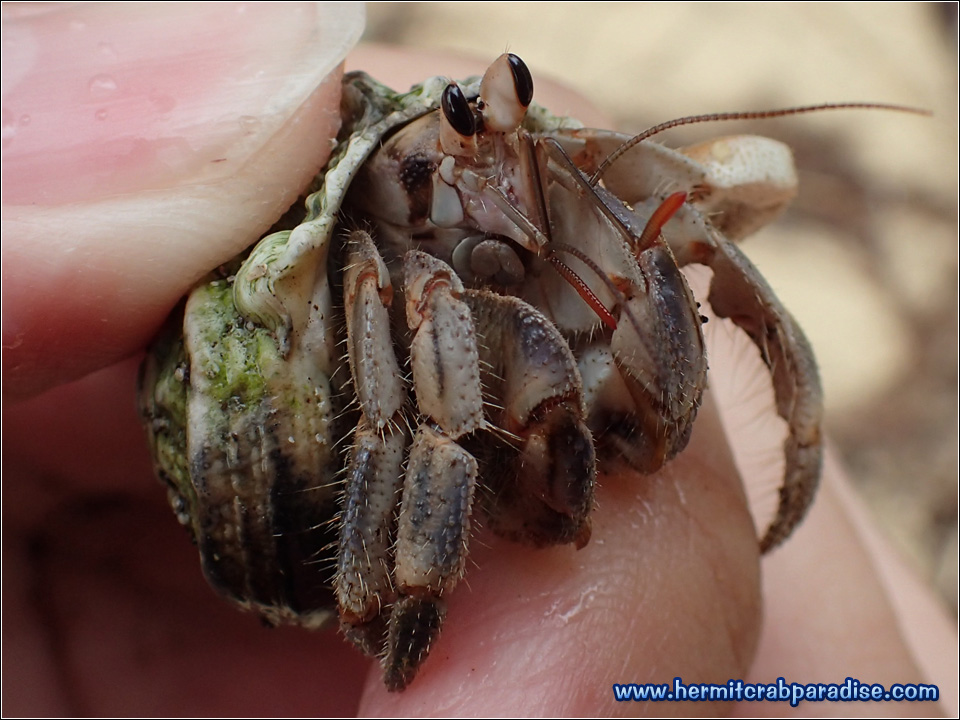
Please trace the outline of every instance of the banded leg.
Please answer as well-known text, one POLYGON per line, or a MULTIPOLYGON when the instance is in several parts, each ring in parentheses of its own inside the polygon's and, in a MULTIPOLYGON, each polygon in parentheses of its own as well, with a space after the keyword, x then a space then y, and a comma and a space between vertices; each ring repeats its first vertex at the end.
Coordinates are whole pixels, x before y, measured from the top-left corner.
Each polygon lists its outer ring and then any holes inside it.
POLYGON ((484 386, 502 407, 496 413, 497 424, 515 438, 519 447, 510 453, 507 469, 496 468, 488 478, 493 494, 488 512, 493 528, 503 536, 534 545, 574 543, 582 548, 591 536, 588 516, 592 506, 596 464, 592 435, 585 424, 582 384, 573 354, 555 325, 531 306, 517 298, 470 290, 463 293, 481 337, 481 359, 485 367, 484 386))
POLYGON ((384 612, 396 597, 391 575, 393 539, 395 535, 395 512, 402 475, 403 456, 408 440, 401 414, 407 391, 392 344, 389 311, 393 296, 389 273, 370 236, 357 230, 348 241, 348 267, 344 279, 349 361, 355 389, 363 417, 355 434, 346 484, 335 588, 343 633, 366 653, 377 656, 382 651, 386 622, 384 612))
POLYGON ((438 633, 447 609, 441 595, 454 587, 464 572, 470 529, 470 520, 477 477, 477 461, 455 441, 484 426, 477 340, 470 312, 459 296, 465 291, 457 275, 444 262, 418 251, 410 251, 404 259, 404 285, 408 326, 416 331, 411 344, 411 361, 418 406, 426 421, 418 428, 408 462, 399 514, 394 578, 399 596, 393 606, 384 661, 385 683, 390 690, 402 690, 417 672, 438 633))
POLYGON ((420 425, 411 451, 403 490, 396 553, 395 579, 399 596, 393 607, 384 662, 385 683, 390 690, 401 690, 412 680, 438 634, 446 611, 442 594, 453 589, 463 574, 470 530, 470 519, 477 476, 477 464, 473 456, 449 438, 426 425, 420 425))
POLYGON ((387 610, 396 598, 392 575, 392 561, 396 510, 403 474, 402 465, 408 441, 407 432, 395 428, 380 434, 362 422, 355 435, 346 484, 336 580, 336 588, 342 632, 367 655, 377 656, 382 652, 386 630, 387 610))

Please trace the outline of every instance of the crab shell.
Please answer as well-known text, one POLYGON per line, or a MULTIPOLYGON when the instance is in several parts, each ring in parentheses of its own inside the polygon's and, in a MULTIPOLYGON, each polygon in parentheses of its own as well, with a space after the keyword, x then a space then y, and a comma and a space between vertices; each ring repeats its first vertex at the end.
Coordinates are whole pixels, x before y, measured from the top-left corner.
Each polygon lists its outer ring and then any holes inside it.
POLYGON ((207 579, 219 592, 272 622, 293 622, 309 626, 320 626, 334 613, 328 548, 337 536, 329 522, 337 513, 339 457, 334 445, 345 429, 338 430, 337 418, 344 409, 334 396, 331 380, 340 362, 336 347, 343 323, 332 314, 295 319, 278 304, 256 300, 256 289, 266 283, 309 284, 308 294, 326 309, 333 305, 324 265, 340 207, 353 177, 386 132, 434 109, 447 80, 435 77, 402 96, 370 82, 361 83, 366 94, 358 95, 345 78, 341 137, 323 173, 321 188, 307 198, 308 213, 292 242, 290 230, 264 237, 237 277, 238 261, 202 282, 170 318, 140 371, 140 404, 158 475, 168 488, 171 505, 196 542, 207 579), (290 352, 290 333, 310 325, 297 349, 290 352), (268 273, 268 264, 282 262, 285 272, 268 273), (240 278, 255 286, 244 292, 240 278), (292 537, 295 547, 284 547, 292 537))
MULTIPOLYGON (((172 318, 142 367, 140 405, 159 477, 166 483, 174 511, 196 541, 206 578, 221 594, 270 622, 292 622, 316 628, 339 613, 346 634, 368 654, 386 654, 387 685, 399 690, 412 679, 443 619, 442 593, 450 590, 462 573, 477 464, 454 440, 489 428, 481 406, 476 423, 439 417, 420 401, 421 414, 433 420, 412 434, 399 419, 405 410, 379 400, 404 396, 400 366, 366 372, 356 328, 364 323, 387 335, 369 342, 391 344, 390 320, 371 322, 379 296, 390 306, 390 276, 374 244, 363 230, 342 239, 341 211, 356 176, 392 132, 438 109, 448 80, 436 77, 400 95, 359 72, 344 77, 341 134, 318 188, 306 199, 306 216, 295 228, 267 235, 242 263, 238 260, 202 281, 172 318), (456 532, 443 540, 455 549, 423 557, 418 547, 441 530, 428 528, 430 510, 395 533, 397 495, 403 493, 405 513, 438 501, 415 480, 459 473, 455 516, 456 532), (343 275, 327 271, 330 261, 347 267, 343 275), (349 363, 339 343, 348 336, 349 363), (397 658, 403 643, 413 649, 397 658), (375 278, 364 291, 362 278, 375 278)), ((707 372, 694 300, 676 267, 693 262, 709 264, 715 273, 709 300, 718 316, 732 318, 753 338, 772 373, 779 414, 787 421, 786 470, 777 517, 760 540, 764 551, 786 538, 810 504, 819 474, 820 389, 813 357, 803 334, 747 259, 730 243, 776 216, 793 195, 796 182, 788 149, 764 138, 732 138, 679 152, 645 141, 608 170, 592 201, 611 222, 630 229, 656 209, 666 190, 687 192, 690 199, 666 226, 645 271, 666 275, 663 296, 674 297, 696 324, 679 334, 695 347, 670 352, 695 355, 692 382, 673 418, 661 418, 669 409, 650 411, 649 423, 672 426, 673 434, 651 451, 635 428, 601 444, 648 473, 684 448, 707 372)), ((478 299, 441 260, 410 252, 404 295, 440 276, 451 287, 430 312, 449 312, 496 326, 489 307, 539 329, 538 342, 556 345, 554 386, 570 385, 565 419, 548 421, 540 445, 557 436, 574 449, 563 459, 582 480, 569 496, 552 501, 566 520, 539 535, 502 521, 498 532, 536 544, 588 541, 595 459, 588 421, 611 403, 610 367, 652 344, 639 320, 663 326, 653 332, 654 341, 676 339, 657 309, 672 312, 665 304, 636 304, 606 346, 579 347, 575 358, 563 337, 582 337, 596 319, 564 282, 542 291, 565 295, 570 317, 546 316, 521 301, 478 299)), ((628 138, 617 133, 584 129, 577 123, 530 104, 522 128, 533 137, 557 140, 549 162, 564 165, 571 186, 579 183, 628 138)), ((419 400, 434 393, 413 357, 414 386, 419 400)), ((671 378, 648 381, 638 359, 631 396, 671 378)), ((480 94, 480 78, 459 84, 466 98, 480 94)), ((516 385, 544 382, 520 371, 516 385)), ((616 302, 603 287, 598 287, 601 302, 616 302)), ((478 377, 457 383, 480 389, 478 377)), ((536 467, 539 455, 520 460, 536 467)), ((410 319, 412 333, 424 319, 410 319)))

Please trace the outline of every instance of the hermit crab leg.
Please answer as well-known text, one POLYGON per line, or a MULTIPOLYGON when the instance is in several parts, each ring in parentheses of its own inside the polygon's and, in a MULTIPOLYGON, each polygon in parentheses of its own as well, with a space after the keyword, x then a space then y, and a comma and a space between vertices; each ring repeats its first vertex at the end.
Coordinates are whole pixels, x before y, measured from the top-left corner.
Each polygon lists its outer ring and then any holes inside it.
POLYGON ((454 441, 487 427, 480 390, 484 386, 498 427, 520 443, 503 470, 490 474, 499 505, 491 520, 496 531, 538 545, 573 542, 582 547, 589 537, 588 515, 592 505, 595 459, 591 435, 583 421, 584 409, 579 374, 570 348, 550 321, 519 299, 464 288, 449 266, 428 254, 413 250, 405 255, 404 266, 408 326, 417 331, 410 348, 419 410, 429 419, 418 428, 408 463, 401 503, 396 551, 395 580, 399 596, 392 609, 384 666, 386 683, 392 690, 404 687, 415 674, 440 628, 446 610, 442 595, 454 587, 463 573, 478 469, 477 460, 454 441))
POLYGON ((436 422, 448 437, 455 439, 484 426, 477 342, 469 309, 460 298, 464 291, 462 281, 447 264, 419 250, 406 253, 404 261, 406 312, 408 327, 416 331, 411 346, 411 362, 418 405, 421 413, 436 422))
POLYGON ((396 550, 395 579, 399 596, 392 609, 385 656, 383 660, 384 680, 389 690, 402 690, 414 677, 439 632, 446 610, 446 604, 440 595, 453 589, 464 572, 474 491, 478 475, 476 459, 452 440, 424 423, 418 430, 412 447, 404 482, 396 550))
POLYGON ((344 278, 344 296, 350 366, 362 416, 354 438, 345 489, 335 587, 343 633, 368 654, 377 655, 382 647, 386 619, 380 614, 395 598, 389 561, 394 534, 394 516, 402 471, 402 463, 408 437, 400 416, 407 391, 393 348, 388 310, 392 302, 392 287, 386 267, 369 235, 356 230, 347 241, 348 266, 344 278))
POLYGON ((347 242, 347 268, 344 275, 344 300, 347 323, 348 353, 355 389, 362 412, 374 428, 382 429, 394 421, 405 400, 406 388, 393 348, 389 315, 388 311, 393 301, 393 289, 389 272, 370 236, 362 231, 354 231, 347 242))
POLYGON ((344 494, 335 586, 341 627, 345 635, 367 655, 378 656, 382 651, 387 619, 385 612, 396 597, 391 568, 392 545, 395 534, 395 511, 403 473, 402 465, 409 438, 402 428, 390 428, 384 432, 373 429, 363 420, 355 433, 344 494))
POLYGON ((463 574, 468 546, 473 498, 478 474, 476 458, 457 444, 456 439, 485 426, 476 334, 468 307, 460 298, 465 289, 453 270, 443 262, 421 251, 410 251, 404 257, 404 287, 407 323, 415 333, 411 345, 411 361, 418 408, 427 421, 417 428, 404 479, 398 524, 394 574, 398 596, 393 606, 383 666, 386 686, 393 691, 403 689, 417 672, 440 628, 447 608, 441 594, 452 590, 463 574))
POLYGON ((573 354, 554 324, 521 299, 468 289, 463 298, 470 308, 479 335, 485 387, 499 407, 493 422, 514 438, 518 446, 507 461, 499 457, 494 461, 502 465, 486 477, 495 507, 487 513, 494 530, 504 536, 537 546, 570 543, 582 548, 590 537, 589 513, 592 508, 596 458, 591 434, 584 421, 585 414, 581 379, 573 354))

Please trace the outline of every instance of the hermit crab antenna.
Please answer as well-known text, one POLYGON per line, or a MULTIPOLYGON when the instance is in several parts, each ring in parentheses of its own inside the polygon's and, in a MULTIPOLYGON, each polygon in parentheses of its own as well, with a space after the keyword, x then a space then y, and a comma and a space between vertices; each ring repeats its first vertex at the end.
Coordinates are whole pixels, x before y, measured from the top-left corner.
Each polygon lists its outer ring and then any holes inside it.
POLYGON ((681 126, 706 122, 766 119, 830 110, 855 109, 876 109, 930 116, 931 111, 901 105, 864 102, 848 102, 846 103, 827 103, 815 105, 760 111, 725 112, 690 116, 675 119, 656 125, 624 142, 601 163, 589 181, 591 185, 596 185, 606 170, 622 155, 641 142, 664 131, 681 126))

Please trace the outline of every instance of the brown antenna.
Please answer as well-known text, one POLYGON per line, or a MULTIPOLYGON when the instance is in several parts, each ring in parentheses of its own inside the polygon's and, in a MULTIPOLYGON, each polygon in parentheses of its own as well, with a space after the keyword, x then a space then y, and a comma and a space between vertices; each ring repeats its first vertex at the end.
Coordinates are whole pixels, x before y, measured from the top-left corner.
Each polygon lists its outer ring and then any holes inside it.
POLYGON ((639 143, 659 133, 680 126, 706 122, 742 120, 767 119, 827 110, 856 109, 875 109, 909 113, 926 116, 932 115, 931 111, 901 105, 864 102, 850 102, 846 103, 829 103, 763 111, 726 112, 689 116, 668 121, 657 125, 629 139, 622 144, 602 162, 590 179, 590 185, 596 185, 604 173, 619 157, 639 143))

